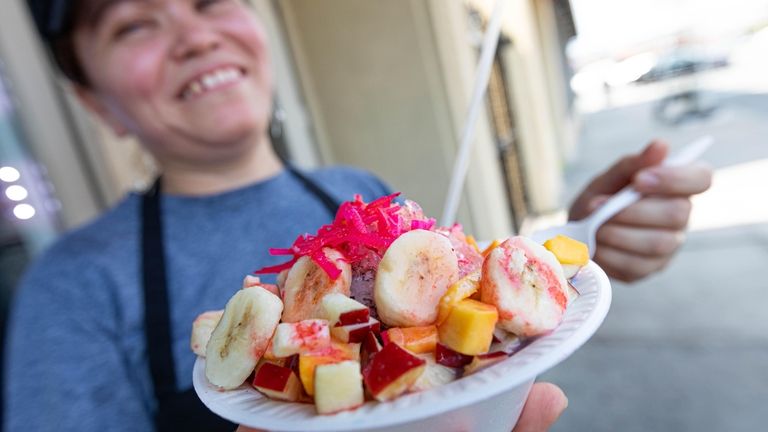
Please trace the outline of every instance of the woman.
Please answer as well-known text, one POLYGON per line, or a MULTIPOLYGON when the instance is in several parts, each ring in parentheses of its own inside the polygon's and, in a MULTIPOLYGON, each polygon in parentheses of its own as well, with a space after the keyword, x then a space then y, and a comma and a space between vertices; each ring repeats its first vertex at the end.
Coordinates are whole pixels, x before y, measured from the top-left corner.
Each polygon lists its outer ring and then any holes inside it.
MULTIPOLYGON (((338 202, 360 192, 367 200, 388 192, 381 182, 365 172, 347 168, 325 169, 305 174, 284 166, 274 154, 267 132, 271 106, 272 77, 262 24, 240 0, 30 0, 37 22, 62 71, 74 82, 79 99, 118 134, 136 136, 158 161, 163 177, 146 195, 131 194, 96 221, 64 237, 31 267, 21 285, 11 317, 6 400, 7 430, 219 430, 233 430, 201 407, 190 387, 193 358, 188 349, 190 323, 200 311, 220 308, 239 285, 243 275, 276 261, 265 253, 268 246, 290 244, 297 232, 309 232, 330 219, 338 202)), ((695 184, 663 198, 667 171, 656 171, 656 181, 645 190, 661 196, 653 202, 642 201, 615 220, 633 223, 632 234, 653 224, 649 234, 665 241, 663 250, 641 251, 618 247, 602 237, 603 263, 608 269, 642 263, 629 279, 653 272, 669 260, 688 215, 682 202, 708 182, 708 171, 685 168, 674 174, 695 184), (644 210, 648 207, 679 210, 683 219, 663 226, 644 210)), ((618 167, 619 173, 602 178, 580 199, 579 211, 586 211, 600 196, 628 183, 638 171, 663 159, 665 148, 658 145, 618 167)), ((520 424, 528 430, 545 430, 565 407, 565 397, 553 386, 539 385, 533 392, 520 424)), ((614 236, 628 231, 614 222, 614 236)))

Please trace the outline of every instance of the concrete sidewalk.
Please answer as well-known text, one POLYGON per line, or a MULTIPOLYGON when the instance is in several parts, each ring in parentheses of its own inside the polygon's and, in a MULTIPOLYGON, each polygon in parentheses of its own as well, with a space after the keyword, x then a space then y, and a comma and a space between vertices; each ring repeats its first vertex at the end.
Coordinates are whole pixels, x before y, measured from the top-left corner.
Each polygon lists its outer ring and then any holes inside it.
MULTIPOLYGON (((768 220, 757 220, 748 225, 728 224, 729 211, 726 207, 721 226, 690 232, 687 242, 673 262, 664 272, 634 285, 615 283, 613 306, 603 326, 590 342, 566 361, 539 379, 558 383, 570 398, 570 406, 553 431, 768 431, 768 280, 761 272, 768 267, 768 220)), ((736 170, 746 162, 768 158, 768 94, 708 93, 707 97, 719 107, 710 118, 687 123, 675 128, 659 124, 652 117, 653 103, 642 103, 587 115, 584 120, 580 157, 568 168, 566 196, 570 200, 591 176, 603 169, 619 156, 639 149, 653 136, 664 137, 677 147, 707 132, 715 136, 717 144, 705 157, 715 168, 736 170)), ((743 184, 761 182, 763 193, 751 196, 737 186, 719 188, 720 197, 710 195, 710 204, 729 199, 749 210, 751 203, 768 203, 768 175, 768 171, 760 178, 745 178, 743 184)), ((733 208, 732 213, 750 211, 733 208)))

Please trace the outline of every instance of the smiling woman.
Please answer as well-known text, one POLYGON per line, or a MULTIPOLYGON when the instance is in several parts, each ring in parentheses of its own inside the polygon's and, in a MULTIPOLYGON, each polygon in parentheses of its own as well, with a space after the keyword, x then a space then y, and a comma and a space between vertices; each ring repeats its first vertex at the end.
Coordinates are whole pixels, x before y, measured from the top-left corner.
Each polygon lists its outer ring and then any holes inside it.
POLYGON ((367 172, 346 168, 329 168, 306 173, 284 166, 273 150, 268 131, 272 102, 272 71, 263 24, 244 3, 238 0, 30 0, 36 21, 62 69, 72 81, 78 99, 117 134, 135 137, 156 159, 163 177, 145 194, 130 193, 112 209, 84 227, 64 236, 33 265, 21 281, 10 322, 7 394, 5 427, 9 430, 145 431, 150 430, 234 430, 234 426, 216 417, 202 405, 191 388, 193 357, 188 354, 189 323, 202 311, 218 307, 241 286, 242 275, 274 262, 262 244, 291 243, 295 234, 330 221, 338 203, 358 192, 369 201, 390 191, 378 180, 367 172))

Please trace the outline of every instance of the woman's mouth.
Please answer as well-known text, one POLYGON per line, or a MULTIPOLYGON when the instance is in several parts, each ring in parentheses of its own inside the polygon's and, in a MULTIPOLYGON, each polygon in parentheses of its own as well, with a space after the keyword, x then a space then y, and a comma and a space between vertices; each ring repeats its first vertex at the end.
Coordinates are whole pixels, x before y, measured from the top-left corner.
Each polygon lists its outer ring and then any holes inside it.
POLYGON ((231 66, 227 66, 214 69, 199 76, 192 80, 184 86, 180 94, 181 100, 187 100, 198 97, 211 91, 227 87, 241 80, 245 74, 244 70, 238 67, 231 66))

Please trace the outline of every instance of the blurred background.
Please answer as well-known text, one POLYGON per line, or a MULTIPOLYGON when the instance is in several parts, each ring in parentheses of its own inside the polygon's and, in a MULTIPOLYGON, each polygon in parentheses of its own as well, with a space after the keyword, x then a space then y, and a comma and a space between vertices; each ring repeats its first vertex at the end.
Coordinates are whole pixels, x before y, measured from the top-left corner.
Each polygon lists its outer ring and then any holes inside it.
MULTIPOLYGON (((584 348, 542 378, 563 386, 571 402, 555 431, 763 431, 768 423, 768 314, 764 313, 768 284, 759 272, 768 262, 768 91, 768 3, 764 0, 510 0, 459 213, 467 231, 484 240, 564 219, 568 204, 593 176, 624 154, 640 150, 651 138, 665 138, 675 149, 704 134, 715 136, 716 144, 704 157, 717 169, 712 190, 696 198, 688 243, 666 271, 633 286, 615 283, 614 304, 604 326, 584 348)), ((303 167, 342 163, 368 168, 423 205, 430 215, 440 215, 471 89, 475 65, 492 0, 252 0, 269 33, 276 78, 275 140, 281 154, 303 167)), ((82 224, 110 206, 128 190, 144 188, 153 171, 152 162, 130 139, 117 139, 80 109, 66 83, 58 79, 36 38, 23 0, 5 2, 0 24, 0 319, 25 266, 63 231, 82 224)))

